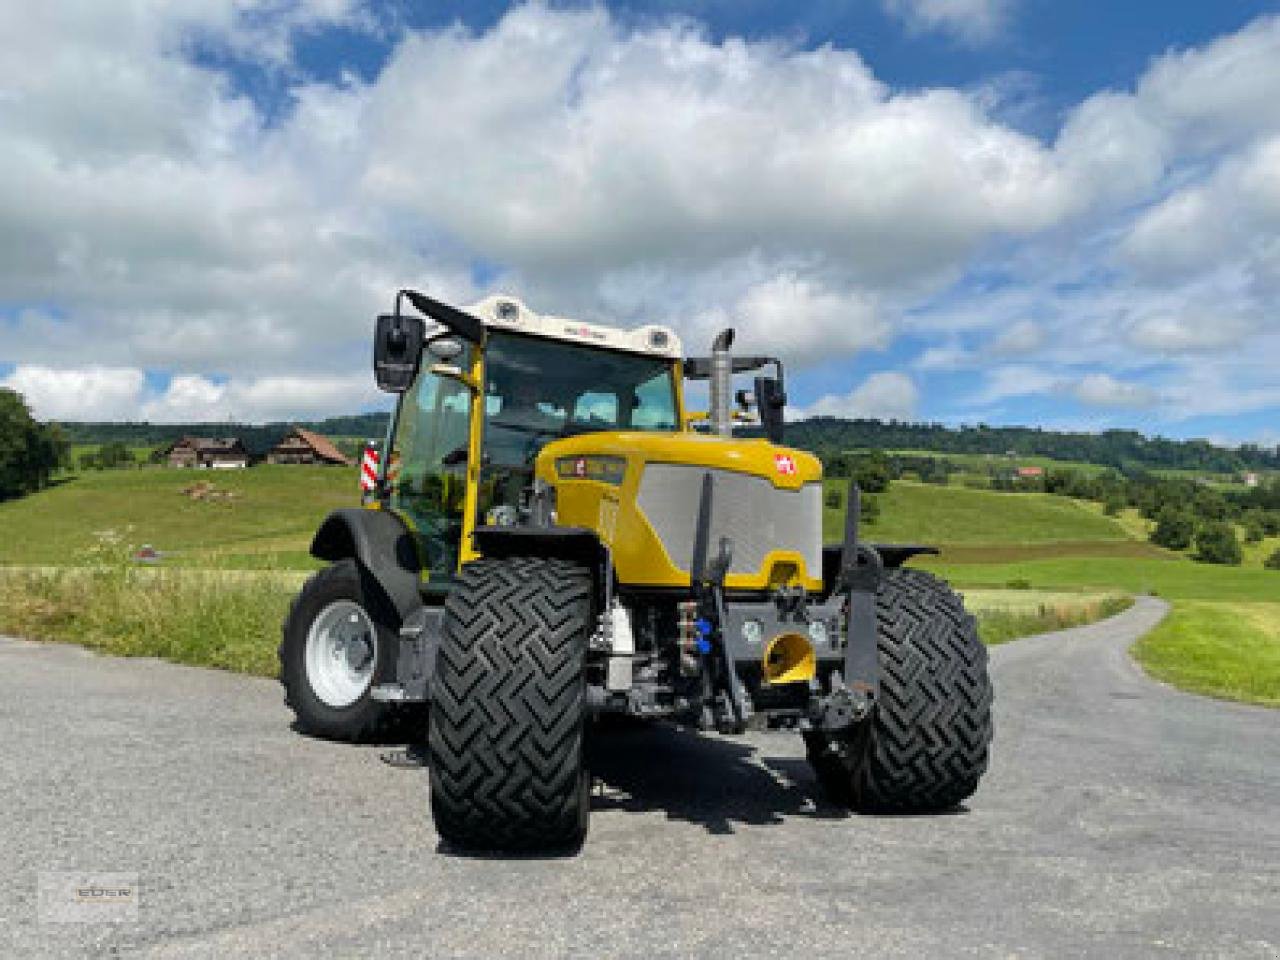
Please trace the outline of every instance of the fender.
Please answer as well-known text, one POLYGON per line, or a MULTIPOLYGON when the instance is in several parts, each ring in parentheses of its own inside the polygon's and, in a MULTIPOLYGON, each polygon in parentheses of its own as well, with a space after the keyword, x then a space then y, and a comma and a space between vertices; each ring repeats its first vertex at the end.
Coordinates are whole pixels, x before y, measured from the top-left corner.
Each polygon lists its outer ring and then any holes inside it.
POLYGON ((610 552, 600 540, 596 531, 585 527, 535 525, 531 526, 479 526, 474 531, 473 538, 476 549, 483 557, 500 558, 519 556, 542 557, 572 561, 586 567, 591 571, 595 582, 597 603, 606 602, 611 589, 612 574, 610 552))
MULTIPOLYGON (((880 555, 886 569, 896 569, 917 555, 936 555, 941 552, 937 546, 914 544, 891 544, 869 543, 880 555)), ((827 545, 823 547, 824 557, 824 574, 829 569, 838 570, 840 556, 843 549, 842 545, 827 545)))
POLYGON ((500 558, 515 556, 534 556, 568 560, 594 567, 604 560, 607 551, 594 530, 585 527, 541 526, 478 526, 474 532, 474 542, 478 551, 485 557, 500 558))
POLYGON ((314 537, 310 549, 311 555, 324 560, 334 561, 353 557, 377 584, 394 609, 402 623, 423 603, 419 589, 421 567, 412 533, 396 515, 384 511, 359 508, 341 508, 328 515, 314 537))

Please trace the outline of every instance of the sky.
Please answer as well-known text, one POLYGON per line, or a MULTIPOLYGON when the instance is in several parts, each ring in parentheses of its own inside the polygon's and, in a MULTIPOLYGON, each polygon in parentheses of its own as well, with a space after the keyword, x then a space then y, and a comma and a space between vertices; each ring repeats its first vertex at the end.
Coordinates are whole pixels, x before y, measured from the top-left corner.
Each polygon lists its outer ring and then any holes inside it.
POLYGON ((722 326, 735 326, 741 349, 785 358, 792 417, 820 414, 1094 430, 1125 426, 1168 436, 1280 445, 1280 1, 851 0, 789 5, 752 0, 594 4, 313 0, 56 0, 0 6, 0 158, 0 384, 21 391, 41 419, 289 420, 388 408, 370 376, 371 321, 406 284, 464 305, 496 290, 520 296, 533 310, 625 326, 667 322, 699 353, 722 326))

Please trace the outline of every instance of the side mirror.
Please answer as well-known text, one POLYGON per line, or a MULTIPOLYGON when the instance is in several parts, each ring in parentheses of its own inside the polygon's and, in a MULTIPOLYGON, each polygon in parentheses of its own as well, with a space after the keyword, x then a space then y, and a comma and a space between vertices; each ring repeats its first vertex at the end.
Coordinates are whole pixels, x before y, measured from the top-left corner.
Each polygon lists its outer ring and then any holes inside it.
POLYGON ((757 412, 766 436, 773 444, 783 443, 784 427, 784 411, 787 398, 778 379, 767 377, 756 377, 754 383, 757 412))
POLYGON ((381 315, 376 319, 374 338, 374 369, 377 386, 385 392, 402 393, 410 388, 417 372, 425 336, 425 322, 421 317, 398 315, 381 315))

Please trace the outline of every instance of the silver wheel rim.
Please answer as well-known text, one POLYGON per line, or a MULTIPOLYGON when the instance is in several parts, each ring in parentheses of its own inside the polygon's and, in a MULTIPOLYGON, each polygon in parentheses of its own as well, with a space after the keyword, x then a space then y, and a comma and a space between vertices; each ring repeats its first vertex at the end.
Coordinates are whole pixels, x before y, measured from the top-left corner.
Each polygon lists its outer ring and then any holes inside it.
POLYGON ((330 707, 341 708, 350 706, 362 697, 371 683, 377 658, 377 636, 375 627, 365 610, 352 600, 338 600, 323 608, 313 621, 307 635, 305 654, 307 677, 313 691, 319 700, 330 707))

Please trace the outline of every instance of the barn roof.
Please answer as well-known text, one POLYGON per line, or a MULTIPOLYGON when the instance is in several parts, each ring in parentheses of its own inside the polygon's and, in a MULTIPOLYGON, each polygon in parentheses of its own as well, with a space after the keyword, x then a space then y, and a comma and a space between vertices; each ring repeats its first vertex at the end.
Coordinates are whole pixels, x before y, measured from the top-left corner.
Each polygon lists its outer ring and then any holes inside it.
POLYGON ((335 445, 327 438, 319 434, 300 427, 294 427, 290 434, 300 437, 321 458, 345 465, 351 464, 351 460, 339 451, 335 445))

